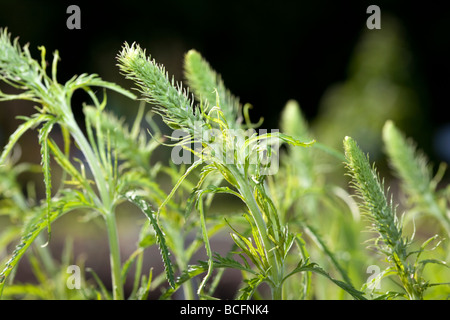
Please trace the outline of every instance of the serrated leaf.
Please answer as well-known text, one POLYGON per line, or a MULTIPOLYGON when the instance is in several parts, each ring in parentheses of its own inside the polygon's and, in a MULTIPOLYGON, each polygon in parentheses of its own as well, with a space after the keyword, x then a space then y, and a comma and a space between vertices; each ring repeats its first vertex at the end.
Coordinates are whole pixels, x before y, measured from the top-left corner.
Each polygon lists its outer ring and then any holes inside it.
POLYGON ((47 122, 43 126, 39 131, 39 143, 41 146, 41 164, 44 176, 45 189, 47 209, 48 235, 48 240, 47 245, 50 240, 51 236, 50 207, 51 209, 51 173, 50 154, 49 150, 48 137, 53 127, 57 120, 56 118, 52 118, 47 122))
POLYGON ((215 253, 214 256, 214 267, 217 268, 230 268, 248 272, 256 275, 257 274, 254 270, 253 271, 249 265, 243 265, 237 261, 231 258, 227 257, 223 257, 221 256, 217 253, 215 253))
POLYGON ((156 215, 149 205, 141 196, 131 195, 126 197, 127 199, 141 209, 142 212, 146 215, 150 222, 156 234, 157 241, 163 261, 165 268, 166 277, 171 287, 175 289, 175 285, 174 273, 172 263, 170 259, 170 254, 169 249, 166 243, 165 235, 158 223, 156 215))
POLYGON ((181 273, 181 274, 177 279, 174 286, 168 289, 161 295, 159 299, 162 300, 168 299, 171 296, 180 288, 182 284, 188 281, 198 275, 207 271, 208 269, 207 263, 206 263, 202 265, 192 265, 188 266, 188 268, 181 273))
POLYGON ((311 262, 301 260, 298 264, 296 268, 286 276, 283 278, 282 283, 291 276, 296 273, 308 271, 310 272, 314 272, 321 275, 325 277, 331 281, 358 300, 366 300, 362 292, 361 292, 356 289, 351 285, 345 282, 332 278, 328 273, 315 263, 309 263, 311 262))
POLYGON ((245 280, 244 281, 247 285, 239 290, 242 292, 240 296, 238 296, 237 300, 250 300, 259 285, 266 280, 266 277, 259 275, 257 277, 245 280))

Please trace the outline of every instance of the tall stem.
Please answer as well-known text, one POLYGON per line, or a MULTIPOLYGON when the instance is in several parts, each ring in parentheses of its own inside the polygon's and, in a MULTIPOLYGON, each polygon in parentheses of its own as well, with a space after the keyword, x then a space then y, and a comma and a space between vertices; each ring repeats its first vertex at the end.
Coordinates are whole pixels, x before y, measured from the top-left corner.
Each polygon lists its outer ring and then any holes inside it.
POLYGON ((102 204, 100 209, 103 211, 106 223, 109 244, 110 252, 111 272, 113 291, 113 298, 116 300, 120 300, 124 299, 123 286, 121 276, 121 262, 117 227, 115 214, 111 198, 106 181, 103 175, 99 162, 86 138, 76 123, 72 116, 67 122, 74 139, 83 153, 88 163, 100 194, 102 204))
POLYGON ((267 226, 264 220, 263 214, 261 212, 254 196, 252 188, 249 186, 248 182, 234 165, 228 165, 227 167, 232 173, 238 184, 239 192, 245 200, 245 202, 253 217, 264 245, 265 252, 271 266, 270 272, 273 284, 271 285, 272 293, 272 298, 275 300, 282 300, 282 286, 281 281, 282 277, 281 270, 275 255, 274 249, 267 234, 267 226))
POLYGON ((110 260, 112 281, 113 291, 113 298, 116 300, 123 300, 124 296, 122 280, 121 275, 121 266, 120 251, 116 221, 114 210, 112 210, 105 215, 110 251, 110 260))
POLYGON ((109 194, 107 185, 97 158, 90 145, 86 138, 76 123, 76 122, 73 118, 69 120, 68 119, 67 124, 74 139, 77 144, 85 157, 88 164, 94 177, 104 208, 109 208, 111 203, 110 194, 109 194))

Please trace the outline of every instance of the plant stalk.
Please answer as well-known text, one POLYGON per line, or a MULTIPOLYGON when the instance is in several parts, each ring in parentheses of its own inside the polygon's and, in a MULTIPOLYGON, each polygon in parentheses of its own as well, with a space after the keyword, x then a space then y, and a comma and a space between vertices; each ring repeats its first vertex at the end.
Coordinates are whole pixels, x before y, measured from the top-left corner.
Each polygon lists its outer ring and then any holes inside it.
POLYGON ((277 300, 282 300, 282 276, 279 264, 275 255, 274 249, 267 234, 267 225, 257 203, 252 190, 247 181, 241 174, 236 166, 232 165, 228 165, 227 168, 231 171, 238 184, 238 188, 240 193, 245 200, 246 205, 250 211, 255 222, 264 245, 265 253, 271 266, 270 273, 272 282, 271 287, 272 295, 272 299, 277 300))
POLYGON ((67 123, 74 139, 83 153, 88 163, 100 194, 102 205, 98 208, 104 213, 109 243, 111 272, 113 291, 113 296, 114 300, 124 300, 123 286, 121 276, 121 262, 116 219, 114 210, 107 184, 98 161, 89 143, 77 124, 74 118, 70 117, 67 123))
POLYGON ((107 185, 97 158, 91 147, 91 146, 75 121, 72 116, 67 122, 70 131, 75 141, 84 155, 93 175, 97 187, 99 191, 103 206, 103 208, 110 208, 111 204, 110 194, 109 194, 107 185))
POLYGON ((124 296, 122 280, 121 275, 121 267, 120 250, 118 238, 118 233, 115 214, 113 209, 105 215, 110 251, 110 261, 112 281, 113 293, 113 300, 123 300, 124 296))

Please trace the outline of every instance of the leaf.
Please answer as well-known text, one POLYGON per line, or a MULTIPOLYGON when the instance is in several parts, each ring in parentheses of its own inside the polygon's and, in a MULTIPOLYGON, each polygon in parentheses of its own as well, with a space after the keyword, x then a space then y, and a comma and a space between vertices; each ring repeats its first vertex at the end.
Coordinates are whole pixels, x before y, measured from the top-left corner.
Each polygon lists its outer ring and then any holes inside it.
POLYGON ((147 300, 148 294, 149 294, 153 278, 153 268, 150 268, 148 279, 146 280, 144 276, 143 281, 143 285, 139 289, 136 295, 138 300, 147 300))
MULTIPOLYGON (((34 218, 29 221, 29 223, 25 226, 23 234, 19 243, 13 252, 11 257, 7 262, 3 270, 0 274, 0 296, 1 296, 3 288, 6 282, 6 280, 12 271, 17 265, 24 254, 43 229, 48 226, 48 218, 43 218, 46 214, 46 208, 40 207, 34 218)), ((51 210, 50 221, 51 223, 63 215, 73 210, 80 208, 90 208, 86 203, 77 200, 77 194, 73 193, 67 193, 67 195, 63 197, 57 202, 54 201, 52 204, 54 208, 51 210)))
MULTIPOLYGON (((266 256, 264 252, 259 251, 258 248, 254 248, 251 238, 248 239, 238 232, 229 224, 230 228, 236 233, 231 233, 231 237, 238 247, 242 249, 247 256, 258 268, 263 274, 267 272, 270 267, 266 256)), ((256 228, 252 223, 251 225, 252 229, 256 228)))
POLYGON ((36 126, 42 122, 51 119, 52 117, 45 114, 41 114, 36 116, 36 115, 31 118, 23 118, 27 121, 21 124, 14 132, 9 138, 8 142, 3 151, 0 157, 0 165, 4 164, 7 157, 17 142, 24 133, 28 130, 36 126))
POLYGON ((245 284, 247 285, 239 290, 243 293, 236 299, 241 300, 250 300, 252 297, 257 288, 261 283, 265 281, 266 277, 262 276, 263 275, 258 275, 257 277, 249 279, 244 280, 245 284))
POLYGON ((180 288, 182 284, 188 281, 198 275, 208 270, 208 267, 206 263, 202 265, 191 265, 185 270, 182 273, 177 279, 174 286, 168 289, 161 295, 159 299, 162 300, 168 299, 171 296, 180 288))
POLYGON ((121 277, 122 279, 122 283, 125 283, 126 281, 127 276, 131 266, 134 262, 142 253, 142 248, 137 248, 139 249, 135 250, 125 262, 122 267, 121 277))
POLYGON ((112 298, 110 294, 106 288, 102 281, 95 271, 91 268, 87 268, 86 271, 90 272, 94 278, 94 279, 99 287, 100 287, 101 292, 106 299, 108 300, 112 300, 112 298))
POLYGON ((448 268, 450 268, 450 266, 444 261, 443 261, 436 259, 425 259, 418 262, 418 267, 416 272, 419 274, 423 273, 423 271, 426 265, 429 264, 435 264, 448 268))
POLYGON ((288 135, 277 131, 273 132, 272 132, 253 136, 245 141, 244 145, 243 146, 244 148, 248 148, 248 147, 256 142, 260 142, 263 140, 267 140, 269 141, 268 145, 280 143, 279 142, 279 141, 283 141, 289 144, 294 146, 298 146, 309 147, 315 144, 316 140, 312 140, 308 142, 303 142, 294 138, 294 137, 288 135))
POLYGON ((184 215, 185 219, 188 218, 194 206, 197 202, 200 196, 203 192, 204 191, 200 189, 205 181, 209 175, 216 171, 217 169, 215 166, 211 165, 205 165, 201 170, 197 184, 192 190, 190 195, 186 202, 184 215))
POLYGON ((37 300, 39 299, 43 300, 45 299, 49 299, 47 290, 41 286, 37 284, 17 284, 13 285, 10 285, 4 289, 4 294, 5 299, 11 299, 18 296, 23 296, 30 300, 33 299, 37 300))
MULTIPOLYGON (((61 167, 64 170, 81 186, 82 186, 84 190, 88 191, 89 195, 96 195, 89 184, 89 182, 73 165, 69 160, 62 152, 53 140, 49 139, 48 146, 53 154, 56 161, 61 167)), ((98 204, 99 202, 98 197, 96 199, 98 204)))
POLYGON ((351 281, 346 271, 340 264, 335 256, 328 247, 317 231, 311 226, 307 225, 303 226, 305 230, 312 239, 318 246, 330 259, 333 264, 339 272, 344 280, 348 285, 352 286, 352 285, 351 281))
POLYGON ((179 179, 174 187, 170 193, 164 201, 160 206, 158 210, 158 216, 160 211, 167 203, 168 203, 175 193, 176 191, 189 174, 197 167, 202 164, 202 160, 198 160, 193 163, 179 179))
POLYGON ((172 263, 170 259, 170 254, 169 249, 166 243, 165 235, 158 223, 156 215, 149 205, 141 196, 131 195, 127 197, 127 199, 141 209, 143 213, 147 216, 156 234, 157 241, 163 261, 165 267, 166 277, 171 287, 175 289, 175 285, 174 273, 172 263))
POLYGON ((94 74, 82 74, 78 76, 73 78, 66 82, 65 87, 73 92, 78 89, 83 88, 83 89, 87 87, 96 86, 106 88, 117 92, 131 99, 136 99, 136 96, 134 94, 127 90, 114 83, 105 81, 101 79, 98 75, 94 74))
POLYGON ((209 259, 208 260, 208 268, 206 276, 204 278, 199 286, 198 290, 197 292, 199 296, 203 295, 203 289, 206 284, 207 281, 210 277, 212 275, 213 267, 212 253, 209 240, 206 224, 205 214, 203 208, 203 200, 200 195, 200 197, 197 203, 197 207, 200 215, 200 221, 203 239, 205 246, 206 252, 209 259))
POLYGON ((243 200, 242 196, 240 194, 233 190, 228 187, 218 187, 214 185, 210 185, 205 188, 206 189, 198 190, 198 188, 203 181, 202 179, 197 186, 192 192, 188 199, 187 198, 185 213, 185 218, 187 218, 191 212, 194 205, 194 204, 198 202, 200 197, 206 194, 217 194, 215 193, 224 194, 228 194, 233 195, 243 200))
POLYGON ((319 266, 315 263, 310 263, 306 261, 301 260, 298 264, 296 268, 283 278, 282 283, 288 278, 293 275, 300 272, 306 272, 304 271, 314 272, 321 275, 325 277, 331 281, 358 300, 366 300, 362 292, 359 291, 349 284, 333 278, 325 271, 319 266))
POLYGON ((228 257, 224 257, 220 256, 217 252, 214 255, 214 267, 217 268, 230 268, 239 270, 251 273, 252 274, 258 274, 253 270, 252 270, 250 266, 245 266, 233 259, 228 257))
POLYGON ((50 208, 51 206, 51 169, 49 148, 48 141, 48 137, 57 119, 52 117, 39 131, 39 143, 41 146, 41 163, 44 176, 45 189, 46 197, 47 211, 48 233, 48 242, 42 246, 47 245, 51 238, 50 208))

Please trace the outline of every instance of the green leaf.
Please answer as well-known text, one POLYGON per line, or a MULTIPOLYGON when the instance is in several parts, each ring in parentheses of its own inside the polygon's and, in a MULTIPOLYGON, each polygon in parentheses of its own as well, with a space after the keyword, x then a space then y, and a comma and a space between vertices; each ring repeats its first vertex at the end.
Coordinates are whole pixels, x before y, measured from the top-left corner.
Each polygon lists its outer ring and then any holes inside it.
POLYGON ((142 212, 146 215, 155 231, 160 251, 163 261, 165 267, 166 277, 171 287, 175 289, 175 285, 174 273, 172 263, 170 259, 170 254, 169 249, 166 243, 165 235, 158 223, 156 215, 149 205, 142 197, 134 195, 130 195, 126 198, 132 203, 133 203, 142 210, 142 212))
POLYGON ((148 294, 149 294, 153 278, 153 268, 150 268, 148 279, 145 279, 145 277, 143 277, 142 282, 143 283, 141 287, 138 291, 136 295, 138 300, 147 300, 148 294))
POLYGON ((245 279, 244 281, 247 285, 240 289, 241 293, 238 297, 237 299, 240 300, 250 300, 259 285, 266 280, 267 277, 261 275, 257 275, 259 276, 249 279, 245 279))
POLYGON ((125 283, 126 281, 127 276, 131 266, 137 258, 141 255, 143 251, 142 248, 137 248, 124 263, 122 267, 122 271, 121 275, 122 279, 122 283, 125 283))
POLYGON ((257 274, 249 265, 245 266, 233 259, 228 257, 224 257, 220 256, 217 252, 214 255, 214 267, 217 268, 230 268, 248 272, 255 275, 257 274))
MULTIPOLYGON (((48 226, 47 208, 40 207, 38 210, 34 218, 29 221, 25 227, 20 241, 13 252, 11 257, 7 262, 3 270, 0 274, 0 296, 1 296, 3 288, 6 282, 6 280, 12 271, 17 265, 22 257, 30 246, 41 232, 43 230, 48 226)), ((88 208, 89 206, 85 203, 77 199, 77 194, 68 192, 66 195, 57 201, 52 202, 53 209, 49 218, 51 223, 63 215, 73 210, 80 208, 88 208)))
POLYGON ((168 196, 160 206, 158 210, 158 212, 168 203, 182 183, 191 172, 196 168, 203 163, 201 160, 198 160, 193 163, 179 179, 174 187, 168 196))
POLYGON ((48 137, 53 127, 57 120, 56 118, 52 118, 46 123, 43 126, 39 131, 39 143, 41 146, 41 163, 44 176, 45 190, 46 195, 47 211, 48 233, 48 242, 43 246, 46 246, 51 238, 50 207, 51 209, 51 173, 50 154, 49 150, 48 137))
POLYGON ((86 272, 87 271, 90 272, 94 278, 94 279, 99 287, 100 287, 101 292, 106 299, 108 300, 112 300, 112 298, 110 294, 106 288, 102 281, 95 271, 91 268, 87 268, 86 272))
POLYGON ((306 261, 301 260, 298 264, 296 268, 286 276, 284 277, 283 282, 292 275, 296 273, 308 271, 309 272, 314 272, 321 275, 325 277, 331 281, 358 300, 366 300, 363 293, 359 291, 349 284, 339 280, 333 278, 325 271, 315 263, 310 263, 306 261))
POLYGON ((350 278, 347 273, 338 261, 334 254, 333 254, 317 231, 313 227, 308 225, 304 225, 305 230, 312 239, 319 247, 330 259, 333 264, 339 272, 344 280, 348 285, 353 286, 350 278))
POLYGON ((117 92, 131 99, 136 99, 136 96, 134 94, 127 90, 114 83, 105 81, 101 79, 98 75, 94 74, 82 74, 75 77, 66 82, 65 87, 72 92, 80 88, 84 89, 92 86, 96 86, 106 88, 117 92))
POLYGON ((177 279, 174 286, 168 289, 161 295, 159 299, 162 300, 168 299, 171 296, 180 288, 182 284, 190 280, 196 276, 208 270, 208 268, 207 264, 203 264, 205 265, 191 265, 185 270, 182 273, 177 279))
POLYGON ((50 120, 52 117, 48 115, 44 114, 38 114, 40 115, 35 115, 31 118, 23 118, 27 121, 18 126, 18 127, 14 132, 9 138, 8 142, 3 151, 0 157, 0 165, 4 164, 7 157, 17 142, 24 133, 29 130, 41 123, 41 122, 50 120))
POLYGON ((203 240, 205 244, 205 247, 208 258, 208 270, 206 275, 199 286, 198 290, 197 292, 199 296, 203 295, 203 289, 206 284, 207 280, 211 277, 213 269, 212 251, 211 250, 208 234, 207 230, 205 214, 203 208, 203 200, 200 195, 200 197, 197 202, 197 208, 199 212, 200 216, 200 221, 202 233, 203 240))
MULTIPOLYGON (((88 195, 95 195, 95 193, 89 184, 89 180, 78 171, 69 160, 62 152, 53 140, 49 139, 48 141, 48 145, 56 161, 61 167, 66 172, 70 175, 75 182, 82 186, 84 190, 88 191, 88 195)), ((98 197, 96 199, 98 204, 99 202, 98 197)))
POLYGON ((210 185, 208 186, 204 189, 198 190, 198 189, 203 181, 202 179, 197 186, 194 189, 187 200, 186 205, 185 214, 185 218, 187 218, 191 212, 193 208, 194 204, 198 202, 200 197, 206 194, 217 194, 215 193, 224 194, 228 194, 233 195, 243 200, 241 195, 228 187, 218 187, 214 185, 210 185))
MULTIPOLYGON (((243 250, 243 251, 247 256, 264 275, 270 267, 268 260, 262 247, 260 246, 256 248, 253 245, 251 238, 247 238, 241 234, 229 224, 230 228, 236 233, 231 233, 231 237, 238 247, 243 250)), ((251 223, 252 234, 257 236, 259 239, 259 234, 257 229, 255 225, 251 223)), ((258 242, 258 240, 255 241, 258 242)))

